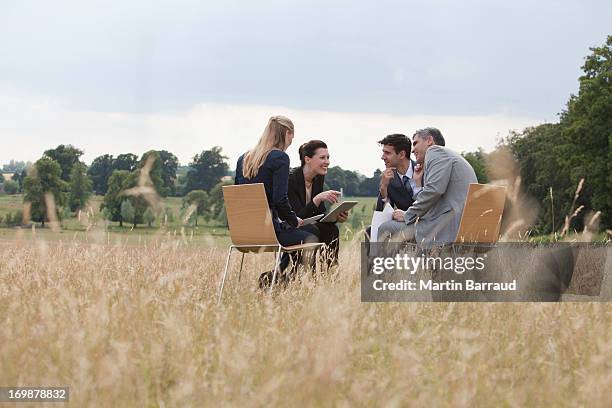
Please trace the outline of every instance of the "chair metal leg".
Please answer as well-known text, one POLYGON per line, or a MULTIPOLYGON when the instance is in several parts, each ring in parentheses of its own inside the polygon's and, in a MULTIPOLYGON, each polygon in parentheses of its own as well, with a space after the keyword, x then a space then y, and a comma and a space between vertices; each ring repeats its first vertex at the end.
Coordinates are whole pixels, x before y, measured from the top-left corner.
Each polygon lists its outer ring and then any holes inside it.
POLYGON ((277 273, 280 268, 280 260, 282 251, 280 245, 278 248, 278 253, 276 257, 275 267, 274 268, 272 280, 269 291, 270 295, 272 292, 273 287, 276 280, 277 273))
POLYGON ((238 278, 238 282, 240 282, 241 278, 241 273, 243 266, 244 259, 244 255, 245 255, 243 251, 242 253, 241 262, 239 272, 238 278))
POLYGON ((232 244, 229 249, 226 261, 225 267, 220 286, 217 305, 218 304, 219 304, 221 300, 225 280, 227 275, 229 263, 231 255, 232 249, 233 251, 234 247, 232 244))

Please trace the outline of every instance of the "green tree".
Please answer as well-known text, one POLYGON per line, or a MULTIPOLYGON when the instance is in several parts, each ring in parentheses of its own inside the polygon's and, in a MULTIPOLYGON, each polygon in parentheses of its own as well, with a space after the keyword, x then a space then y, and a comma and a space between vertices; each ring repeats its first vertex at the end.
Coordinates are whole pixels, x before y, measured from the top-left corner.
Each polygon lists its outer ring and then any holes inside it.
POLYGON ((63 192, 66 184, 61 178, 61 167, 57 162, 47 157, 43 157, 35 163, 32 173, 25 178, 24 183, 24 202, 31 205, 30 212, 31 220, 41 222, 43 226, 50 216, 45 197, 46 194, 50 194, 55 203, 56 212, 55 216, 58 217, 57 210, 64 205, 65 199, 63 192))
POLYGON ((165 150, 156 151, 158 152, 161 163, 161 175, 163 182, 164 187, 168 193, 168 195, 175 196, 176 192, 175 184, 177 177, 177 170, 179 163, 177 157, 173 154, 165 150))
MULTIPOLYGON (((151 150, 145 153, 144 153, 137 166, 138 173, 143 170, 148 161, 151 160, 151 162, 148 175, 152 182, 155 189, 160 196, 165 197, 169 194, 169 189, 165 185, 163 177, 163 164, 161 160, 160 155, 157 151, 151 150)), ((133 182, 134 186, 137 185, 137 182, 133 182)))
POLYGON ((69 206, 71 211, 75 211, 83 208, 91 196, 92 194, 92 180, 87 176, 85 164, 77 163, 72 167, 69 186, 69 206))
POLYGON ((569 170, 570 186, 566 192, 569 197, 573 194, 572 188, 577 185, 580 179, 585 178, 584 188, 581 194, 581 202, 585 207, 584 215, 588 210, 602 211, 602 227, 612 228, 612 151, 610 147, 612 140, 612 34, 602 46, 591 48, 592 53, 586 57, 584 65, 581 67, 584 73, 579 79, 579 91, 577 96, 572 95, 567 104, 567 108, 561 115, 561 120, 563 145, 560 164, 569 170))
POLYGON ((461 154, 466 160, 471 165, 475 172, 478 182, 482 184, 487 184, 490 180, 487 171, 486 167, 485 154, 482 148, 480 148, 474 152, 465 152, 461 154))
POLYGON ((108 154, 96 157, 93 161, 87 172, 92 181, 93 185, 92 187, 96 194, 101 195, 106 194, 107 188, 108 180, 113 171, 113 156, 108 154))
POLYGON ((165 207, 163 212, 164 222, 165 223, 170 223, 174 222, 174 213, 170 207, 165 207))
POLYGON ((3 186, 4 191, 5 193, 10 195, 15 194, 18 192, 19 188, 19 184, 16 182, 12 180, 5 180, 3 186))
POLYGON ((156 218, 155 214, 151 208, 152 207, 148 207, 144 213, 143 215, 143 219, 146 224, 147 222, 148 227, 151 227, 156 218))
POLYGON ((34 166, 31 166, 26 169, 24 169, 19 172, 15 172, 11 178, 11 180, 12 180, 18 183, 19 189, 18 187, 18 192, 23 192, 23 187, 24 181, 27 176, 27 172, 34 166))
POLYGON ((379 190, 380 180, 382 172, 380 169, 376 169, 372 177, 366 178, 362 180, 359 186, 359 191, 362 196, 374 197, 378 196, 379 190))
POLYGON ((365 178, 360 174, 354 171, 345 170, 338 166, 335 166, 328 168, 328 172, 325 178, 325 182, 331 189, 339 191, 342 188, 345 196, 357 196, 361 195, 359 188, 360 185, 365 178))
POLYGON ((545 124, 524 129, 521 133, 511 133, 506 141, 517 160, 519 167, 522 185, 528 196, 532 197, 540 204, 538 221, 534 229, 536 233, 543 234, 551 232, 559 227, 559 222, 569 210, 572 199, 568 192, 571 187, 569 176, 569 170, 562 165, 561 125, 557 124, 545 124))
MULTIPOLYGON (((137 193, 134 195, 126 196, 125 198, 130 200, 135 212, 134 219, 134 224, 140 224, 144 222, 143 217, 146 210, 150 205, 144 194, 137 193)), ((137 169, 129 174, 123 183, 122 190, 129 190, 139 187, 140 173, 144 169, 137 169)), ((148 176, 153 176, 153 184, 146 187, 153 187, 158 192, 157 188, 162 183, 158 173, 151 171, 148 176)))
POLYGON ((233 184, 230 180, 220 182, 212 188, 208 196, 208 200, 207 204, 209 213, 211 218, 225 224, 226 222, 224 202, 222 188, 224 186, 233 184))
POLYGON ((135 216, 135 212, 134 208, 131 203, 130 200, 124 200, 121 204, 121 217, 122 221, 129 222, 133 222, 133 226, 136 227, 137 223, 136 222, 135 216))
POLYGON ((183 202, 183 208, 187 207, 191 205, 195 205, 196 209, 195 226, 197 226, 197 216, 203 216, 207 214, 208 200, 208 195, 205 191, 201 190, 192 190, 184 197, 183 202))
POLYGON ((100 208, 101 211, 106 210, 110 221, 118 221, 122 227, 123 225, 123 220, 121 217, 121 205, 123 201, 127 199, 127 197, 123 195, 124 185, 130 174, 128 171, 122 170, 115 170, 108 179, 108 188, 100 208))
POLYGON ((208 192, 218 183, 219 183, 228 170, 229 166, 226 162, 227 157, 223 155, 221 147, 216 146, 209 150, 205 150, 200 154, 195 155, 185 178, 185 194, 193 190, 203 190, 208 192))
POLYGON ((113 161, 113 170, 124 170, 130 172, 135 170, 138 163, 138 156, 134 154, 130 153, 121 154, 116 157, 113 161))
POLYGON ((67 182, 69 181, 72 168, 75 164, 79 163, 79 158, 83 155, 83 151, 71 145, 59 145, 58 148, 46 150, 43 155, 55 161, 61 166, 61 179, 67 182))

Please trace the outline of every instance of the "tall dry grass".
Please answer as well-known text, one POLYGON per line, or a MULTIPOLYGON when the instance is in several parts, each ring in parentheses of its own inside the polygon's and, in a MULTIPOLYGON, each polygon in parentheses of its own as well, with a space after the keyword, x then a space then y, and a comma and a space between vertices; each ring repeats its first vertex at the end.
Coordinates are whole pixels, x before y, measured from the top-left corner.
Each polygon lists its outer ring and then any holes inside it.
POLYGON ((340 271, 314 280, 307 278, 267 297, 256 288, 257 275, 272 264, 271 255, 247 256, 240 284, 236 281, 237 255, 221 306, 216 305, 217 282, 225 261, 225 248, 194 248, 169 240, 156 245, 138 246, 69 243, 21 242, 0 243, 0 385, 36 386, 70 386, 70 406, 298 406, 305 405, 328 406, 609 406, 612 381, 611 313, 608 304, 581 303, 531 304, 441 303, 370 304, 360 303, 358 249, 354 243, 342 246, 340 271))

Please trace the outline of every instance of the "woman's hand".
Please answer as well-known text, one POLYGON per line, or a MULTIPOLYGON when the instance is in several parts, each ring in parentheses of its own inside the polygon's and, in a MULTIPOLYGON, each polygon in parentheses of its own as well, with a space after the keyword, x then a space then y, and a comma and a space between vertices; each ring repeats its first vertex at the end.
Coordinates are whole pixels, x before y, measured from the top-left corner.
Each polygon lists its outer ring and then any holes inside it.
POLYGON ((392 217, 393 219, 394 220, 402 222, 405 221, 405 212, 402 210, 395 210, 392 217))
POLYGON ((299 217, 297 217, 298 222, 297 227, 298 228, 302 226, 303 226, 304 222, 303 219, 302 219, 299 217))
POLYGON ((327 190, 316 195, 313 199, 313 203, 318 207, 321 203, 322 202, 328 202, 332 204, 338 202, 338 197, 341 193, 339 191, 331 190, 327 190))
POLYGON ((344 223, 348 218, 348 210, 346 211, 344 211, 338 214, 337 218, 337 222, 342 223, 344 223))

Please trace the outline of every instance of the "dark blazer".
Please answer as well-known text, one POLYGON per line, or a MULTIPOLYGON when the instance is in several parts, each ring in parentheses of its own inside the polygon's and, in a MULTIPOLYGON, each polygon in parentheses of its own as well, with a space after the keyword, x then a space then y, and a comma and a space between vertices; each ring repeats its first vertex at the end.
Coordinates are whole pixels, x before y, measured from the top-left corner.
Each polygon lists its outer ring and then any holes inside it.
POLYGON ((312 200, 315 196, 323 191, 324 185, 324 176, 318 175, 314 177, 312 185, 311 196, 310 202, 306 203, 306 196, 305 183, 302 167, 292 168, 289 175, 289 184, 288 195, 290 204, 292 208, 300 218, 305 219, 320 214, 325 214, 326 210, 324 202, 321 202, 319 206, 315 206, 312 200))
POLYGON ((245 178, 243 174, 243 163, 244 153, 238 160, 236 168, 235 184, 242 184, 263 183, 265 189, 268 202, 272 215, 274 227, 276 232, 282 229, 279 219, 294 227, 297 227, 298 221, 295 213, 290 206, 288 196, 289 158, 285 152, 278 150, 272 150, 260 168, 256 177, 249 179, 245 178))
MULTIPOLYGON (((405 211, 413 204, 414 200, 412 194, 412 190, 410 187, 406 187, 396 171, 387 188, 387 196, 392 207, 394 206, 401 210, 405 211)), ((377 202, 376 211, 382 211, 384 208, 385 202, 379 194, 377 202)), ((411 160, 412 169, 414 170, 415 162, 411 160)))

